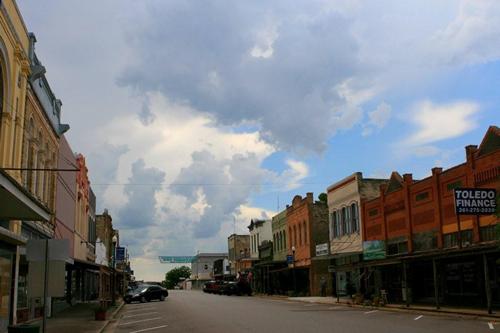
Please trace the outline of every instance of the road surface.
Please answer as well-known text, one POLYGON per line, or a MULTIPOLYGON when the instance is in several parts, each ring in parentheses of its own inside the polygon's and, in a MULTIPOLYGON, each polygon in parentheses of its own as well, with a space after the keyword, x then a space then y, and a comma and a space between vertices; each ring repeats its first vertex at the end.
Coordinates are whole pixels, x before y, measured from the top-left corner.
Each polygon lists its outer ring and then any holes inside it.
POLYGON ((118 320, 108 326, 107 332, 125 333, 160 332, 206 333, 235 332, 284 332, 288 333, 299 332, 307 332, 392 333, 432 332, 441 333, 471 333, 500 331, 500 326, 486 321, 442 316, 433 316, 423 313, 392 312, 366 308, 352 308, 343 306, 311 304, 283 299, 237 296, 223 296, 207 294, 197 291, 171 291, 169 297, 163 302, 158 301, 149 303, 125 305, 118 315, 118 320))

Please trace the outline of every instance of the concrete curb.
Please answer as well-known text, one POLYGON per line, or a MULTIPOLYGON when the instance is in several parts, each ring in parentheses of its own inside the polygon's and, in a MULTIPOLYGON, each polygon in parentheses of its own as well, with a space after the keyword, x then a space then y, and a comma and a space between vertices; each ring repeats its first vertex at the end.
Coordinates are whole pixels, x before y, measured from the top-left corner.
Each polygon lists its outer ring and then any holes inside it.
POLYGON ((122 309, 125 304, 125 302, 122 302, 113 312, 110 316, 110 319, 105 321, 104 325, 103 326, 98 332, 99 333, 103 333, 104 331, 115 318, 118 312, 122 309))
POLYGON ((434 309, 418 308, 408 308, 404 306, 399 307, 395 306, 383 306, 379 307, 373 306, 368 306, 353 304, 342 302, 337 303, 336 301, 332 302, 326 302, 310 301, 302 299, 295 299, 292 297, 272 295, 255 294, 255 296, 265 299, 283 300, 296 302, 340 306, 364 309, 374 309, 384 311, 411 313, 419 314, 424 313, 434 316, 440 316, 455 317, 488 321, 493 322, 500 322, 500 315, 478 314, 456 311, 446 311, 434 309))

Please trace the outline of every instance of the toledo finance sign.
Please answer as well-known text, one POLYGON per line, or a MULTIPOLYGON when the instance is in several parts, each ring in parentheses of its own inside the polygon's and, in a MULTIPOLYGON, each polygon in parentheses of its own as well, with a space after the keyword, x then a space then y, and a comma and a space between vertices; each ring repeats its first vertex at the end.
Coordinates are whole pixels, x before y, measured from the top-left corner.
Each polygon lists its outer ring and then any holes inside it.
POLYGON ((496 213, 497 204, 496 191, 495 189, 481 188, 456 188, 454 191, 456 215, 488 215, 496 213))

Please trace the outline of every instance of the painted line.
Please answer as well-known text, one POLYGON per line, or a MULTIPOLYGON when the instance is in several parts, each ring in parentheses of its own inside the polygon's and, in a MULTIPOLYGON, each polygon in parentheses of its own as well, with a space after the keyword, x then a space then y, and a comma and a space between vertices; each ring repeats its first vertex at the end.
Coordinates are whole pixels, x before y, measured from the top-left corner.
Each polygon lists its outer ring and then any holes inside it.
POLYGON ((161 317, 157 317, 153 318, 145 319, 133 321, 119 324, 118 326, 122 326, 132 324, 141 322, 150 321, 161 319, 161 317))
POLYGON ((334 307, 330 307, 327 309, 331 310, 335 310, 341 308, 336 306, 334 307))
POLYGON ((420 315, 415 318, 414 319, 415 321, 420 319, 424 316, 422 315, 420 315))
POLYGON ((308 304, 304 305, 306 307, 310 307, 318 305, 316 304, 308 304))
POLYGON ((493 323, 492 322, 488 322, 488 325, 491 330, 495 329, 494 328, 493 323))
POLYGON ((364 314, 369 314, 374 313, 380 311, 378 310, 372 310, 370 311, 364 312, 364 314))
POLYGON ((160 326, 154 327, 138 330, 130 332, 131 333, 138 333, 143 332, 150 331, 158 329, 167 327, 167 325, 164 325, 160 326))
POLYGON ((155 314, 160 313, 155 311, 153 312, 148 312, 136 314, 131 315, 127 316, 123 316, 122 319, 134 317, 147 315, 150 314, 155 314))
POLYGON ((154 309, 157 307, 145 307, 145 308, 129 309, 125 309, 125 311, 132 312, 143 311, 152 310, 150 309, 154 309))

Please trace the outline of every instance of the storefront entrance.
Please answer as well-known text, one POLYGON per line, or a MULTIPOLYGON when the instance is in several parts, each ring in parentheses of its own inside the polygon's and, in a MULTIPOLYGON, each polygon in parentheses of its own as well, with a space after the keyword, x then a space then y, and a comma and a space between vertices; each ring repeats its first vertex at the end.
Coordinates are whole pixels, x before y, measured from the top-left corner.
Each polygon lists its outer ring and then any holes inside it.
POLYGON ((0 243, 0 332, 5 332, 9 324, 11 299, 12 285, 12 273, 14 261, 15 251, 14 249, 0 243))

